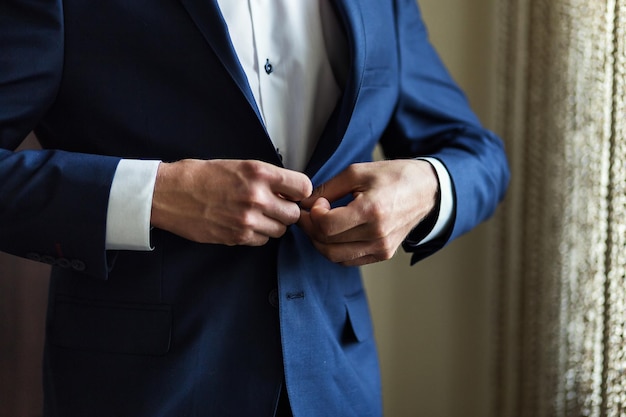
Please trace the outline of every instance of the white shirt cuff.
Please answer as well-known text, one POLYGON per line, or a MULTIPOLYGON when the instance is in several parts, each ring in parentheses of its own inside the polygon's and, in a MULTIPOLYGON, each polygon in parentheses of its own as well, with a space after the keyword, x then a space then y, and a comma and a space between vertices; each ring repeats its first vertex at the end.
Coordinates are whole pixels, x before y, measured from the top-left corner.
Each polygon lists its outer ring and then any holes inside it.
POLYGON ((122 159, 118 165, 112 182, 108 205, 106 231, 106 250, 124 250, 147 251, 153 250, 150 244, 150 222, 152 201, 157 171, 160 161, 151 161, 122 159))
POLYGON ((427 243, 439 237, 447 228, 452 220, 454 202, 451 178, 449 173, 443 164, 438 159, 429 157, 424 157, 422 158, 418 158, 429 162, 434 168, 438 177, 440 190, 440 206, 437 220, 433 228, 418 244, 419 245, 427 243))

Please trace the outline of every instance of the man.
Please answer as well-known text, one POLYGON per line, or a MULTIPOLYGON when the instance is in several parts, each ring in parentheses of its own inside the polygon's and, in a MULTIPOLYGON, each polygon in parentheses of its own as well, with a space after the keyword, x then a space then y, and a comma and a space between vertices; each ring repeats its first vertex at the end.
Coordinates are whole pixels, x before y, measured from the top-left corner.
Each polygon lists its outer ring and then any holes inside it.
POLYGON ((379 368, 367 305, 357 266, 390 258, 401 244, 418 261, 489 216, 505 192, 509 172, 500 140, 482 127, 431 48, 415 1, 299 0, 264 1, 190 0, 85 2, 77 0, 8 0, 0 4, 0 250, 52 264, 44 370, 45 416, 323 416, 381 416, 379 368), (13 152, 28 132, 34 129, 45 150, 13 152), (372 149, 380 142, 389 160, 371 163, 372 149))

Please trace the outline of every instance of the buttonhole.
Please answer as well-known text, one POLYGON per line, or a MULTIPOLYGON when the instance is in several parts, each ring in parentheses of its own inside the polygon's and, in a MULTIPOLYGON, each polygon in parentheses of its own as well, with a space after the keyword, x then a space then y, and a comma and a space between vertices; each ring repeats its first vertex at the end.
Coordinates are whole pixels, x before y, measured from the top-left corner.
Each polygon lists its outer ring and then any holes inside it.
POLYGON ((297 292, 287 293, 287 298, 288 300, 303 299, 305 298, 305 294, 304 291, 301 291, 297 292))

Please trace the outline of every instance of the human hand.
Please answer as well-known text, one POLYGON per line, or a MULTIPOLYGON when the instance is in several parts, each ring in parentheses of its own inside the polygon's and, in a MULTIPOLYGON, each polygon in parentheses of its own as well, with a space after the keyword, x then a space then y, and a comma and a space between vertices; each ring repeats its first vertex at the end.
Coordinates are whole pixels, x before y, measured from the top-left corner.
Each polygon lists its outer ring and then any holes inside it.
POLYGON ((308 177, 301 173, 278 167, 264 162, 252 160, 200 160, 189 159, 171 163, 161 163, 158 170, 152 205, 151 225, 166 230, 193 241, 204 243, 257 246, 265 244, 271 238, 277 238, 283 235, 289 225, 298 221, 300 212, 297 202, 309 196, 312 190, 312 185, 308 177))
POLYGON ((428 162, 421 160, 391 160, 351 165, 337 176, 314 190, 312 195, 301 202, 302 211, 298 225, 308 234, 316 248, 331 261, 347 266, 358 266, 389 259, 394 255, 397 249, 412 229, 429 214, 436 204, 438 189, 438 181, 435 170, 428 162), (354 199, 345 207, 331 208, 331 202, 352 193, 354 199))

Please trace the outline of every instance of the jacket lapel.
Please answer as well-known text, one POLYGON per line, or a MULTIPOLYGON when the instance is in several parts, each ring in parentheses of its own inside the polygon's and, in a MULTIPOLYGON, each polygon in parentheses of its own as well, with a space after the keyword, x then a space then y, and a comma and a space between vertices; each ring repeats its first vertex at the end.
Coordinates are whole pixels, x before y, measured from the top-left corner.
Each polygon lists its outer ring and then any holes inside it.
POLYGON ((223 18, 216 0, 179 0, 185 8, 193 21, 229 73, 254 110, 261 124, 263 125, 261 116, 252 93, 249 87, 246 75, 239 63, 237 56, 229 37, 227 25, 223 18))
POLYGON ((350 52, 350 59, 348 76, 343 93, 326 126, 320 138, 312 156, 305 170, 306 175, 312 178, 332 155, 336 150, 341 142, 349 126, 350 119, 355 108, 364 71, 365 63, 365 37, 361 11, 361 7, 357 0, 331 0, 340 21, 343 25, 350 52))
MULTIPOLYGON (((318 171, 338 147, 349 125, 350 118, 356 103, 363 75, 365 60, 365 41, 361 10, 358 0, 331 0, 339 17, 339 21, 343 24, 348 41, 350 52, 350 66, 348 78, 341 98, 330 118, 306 168, 305 173, 311 177, 318 171)), ((216 54, 254 110, 262 126, 263 124, 261 115, 247 81, 245 73, 240 65, 228 34, 228 29, 217 4, 217 0, 179 0, 182 4, 204 37, 216 54)))

